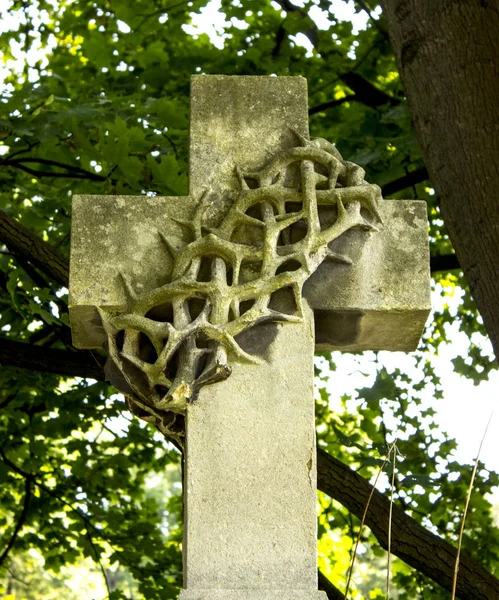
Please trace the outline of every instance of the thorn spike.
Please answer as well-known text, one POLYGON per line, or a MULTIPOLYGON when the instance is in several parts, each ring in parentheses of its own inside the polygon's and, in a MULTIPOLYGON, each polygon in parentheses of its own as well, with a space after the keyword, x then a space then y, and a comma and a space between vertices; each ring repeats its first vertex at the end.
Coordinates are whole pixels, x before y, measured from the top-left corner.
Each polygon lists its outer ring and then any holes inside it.
POLYGON ((163 243, 173 259, 177 257, 179 253, 179 249, 174 245, 172 243, 162 232, 158 232, 160 236, 163 243))
POLYGON ((353 264, 353 261, 348 257, 330 250, 329 249, 326 259, 331 261, 349 265, 353 264))

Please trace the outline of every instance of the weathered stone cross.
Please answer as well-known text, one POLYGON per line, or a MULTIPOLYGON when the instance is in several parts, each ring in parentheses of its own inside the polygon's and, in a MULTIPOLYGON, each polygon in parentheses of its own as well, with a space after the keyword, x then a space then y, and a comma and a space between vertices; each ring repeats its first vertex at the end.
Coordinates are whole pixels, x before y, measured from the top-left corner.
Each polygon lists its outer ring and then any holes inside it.
POLYGON ((130 408, 186 447, 183 600, 318 600, 326 595, 317 591, 316 544, 316 482, 313 383, 313 348, 343 350, 413 350, 416 346, 429 310, 429 264, 425 202, 382 200, 378 188, 365 182, 363 170, 347 161, 325 140, 309 141, 306 82, 304 78, 193 76, 191 91, 189 198, 79 196, 73 201, 70 308, 74 345, 81 348, 107 347, 110 355, 110 379, 127 394, 130 408))

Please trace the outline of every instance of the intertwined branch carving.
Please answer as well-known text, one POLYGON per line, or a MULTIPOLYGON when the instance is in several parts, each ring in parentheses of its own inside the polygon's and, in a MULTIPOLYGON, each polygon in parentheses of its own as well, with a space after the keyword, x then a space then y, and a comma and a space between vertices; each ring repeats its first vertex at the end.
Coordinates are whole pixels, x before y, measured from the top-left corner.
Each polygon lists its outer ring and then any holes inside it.
POLYGON ((347 258, 333 252, 329 244, 350 229, 377 230, 372 221, 381 221, 377 208, 381 195, 380 187, 365 182, 363 168, 344 160, 335 147, 324 139, 307 140, 298 135, 299 145, 278 155, 259 172, 238 172, 240 190, 216 228, 208 228, 205 215, 211 205, 209 191, 199 200, 193 221, 181 225, 190 231, 191 241, 180 245, 158 232, 173 260, 170 282, 144 294, 136 295, 131 284, 125 281, 128 299, 127 311, 122 314, 101 313, 108 338, 110 358, 126 380, 130 405, 139 416, 155 423, 166 433, 175 438, 183 428, 182 420, 188 403, 194 401, 201 386, 223 380, 229 376, 232 362, 258 362, 262 359, 245 351, 237 339, 240 334, 264 322, 299 322, 303 319, 302 290, 305 282, 325 260, 349 262, 347 258), (283 290, 288 290, 294 300, 293 311, 284 310, 275 297, 283 290), (333 207, 332 223, 323 224, 318 206, 333 207))

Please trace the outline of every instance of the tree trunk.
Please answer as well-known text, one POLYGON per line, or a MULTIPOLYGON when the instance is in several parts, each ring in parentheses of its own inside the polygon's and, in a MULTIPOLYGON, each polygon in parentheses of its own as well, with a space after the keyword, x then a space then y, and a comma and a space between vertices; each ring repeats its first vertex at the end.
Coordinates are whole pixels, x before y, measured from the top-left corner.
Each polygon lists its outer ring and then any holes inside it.
POLYGON ((381 0, 391 40, 428 171, 440 198, 442 215, 459 260, 492 342, 495 352, 499 356, 499 146, 499 6, 496 0, 381 0))

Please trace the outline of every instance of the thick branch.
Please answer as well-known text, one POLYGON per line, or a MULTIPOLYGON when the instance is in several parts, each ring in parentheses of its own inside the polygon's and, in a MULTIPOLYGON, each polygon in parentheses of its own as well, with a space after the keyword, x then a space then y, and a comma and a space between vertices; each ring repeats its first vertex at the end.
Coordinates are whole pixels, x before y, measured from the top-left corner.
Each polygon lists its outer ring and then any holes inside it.
POLYGON ((25 491, 23 507, 17 521, 13 532, 4 550, 0 556, 0 567, 3 565, 15 543, 16 540, 26 520, 32 495, 32 479, 29 477, 25 477, 25 491))
MULTIPOLYGON (((401 100, 386 93, 379 89, 353 70, 340 75, 339 77, 355 94, 355 99, 367 106, 372 107, 382 106, 386 104, 393 106, 400 104, 401 100)), ((326 61, 329 55, 333 53, 339 53, 336 49, 325 51, 320 49, 320 33, 317 26, 304 9, 294 4, 289 0, 276 0, 283 10, 287 12, 297 12, 301 14, 304 19, 308 19, 310 26, 304 32, 304 33, 320 56, 326 61)), ((273 56, 277 55, 280 49, 285 31, 278 32, 273 56)), ((386 32, 380 29, 382 35, 386 38, 386 32)), ((375 20, 376 27, 380 28, 380 24, 375 20)))
POLYGON ((306 10, 294 4, 288 0, 276 0, 283 10, 287 12, 297 12, 301 14, 302 18, 308 20, 310 26, 303 32, 312 44, 315 49, 318 50, 319 42, 319 30, 314 21, 311 19, 306 10))
POLYGON ((354 101, 358 100, 355 94, 351 94, 341 98, 326 102, 316 106, 309 109, 309 116, 329 109, 340 105, 347 102, 354 101))
POLYGON ((438 255, 430 257, 430 267, 432 273, 442 271, 448 271, 457 269, 461 269, 457 256, 454 254, 447 254, 445 255, 438 255))
POLYGON ((105 382, 103 360, 99 355, 86 351, 73 352, 32 345, 0 338, 0 364, 37 371, 54 373, 58 375, 90 378, 105 382))
MULTIPOLYGON (((397 506, 393 506, 391 552, 414 568, 431 578, 447 590, 451 591, 456 552, 454 547, 416 522, 397 506)), ((318 488, 339 502, 353 514, 361 518, 373 486, 345 465, 322 450, 318 450, 318 488)), ((459 575, 456 595, 462 600, 488 600, 499 597, 499 581, 477 562, 468 556, 461 554, 459 575)), ((387 537, 390 502, 384 495, 375 490, 367 513, 366 524, 371 530, 382 547, 387 549, 388 545, 387 537)))
POLYGON ((388 41, 388 34, 385 28, 379 19, 374 18, 371 10, 367 4, 364 0, 355 0, 368 16, 372 24, 383 36, 388 41))
POLYGON ((318 588, 326 593, 328 600, 344 600, 344 594, 337 589, 329 580, 325 575, 318 571, 318 588))
POLYGON ((81 179, 89 179, 87 180, 102 182, 106 180, 106 177, 86 170, 80 167, 47 159, 32 157, 24 157, 26 158, 10 159, 8 158, 0 163, 3 166, 8 166, 19 169, 38 177, 61 177, 81 179), (34 163, 64 169, 64 172, 45 171, 35 170, 25 166, 25 163, 34 163))
POLYGON ((388 104, 392 106, 400 104, 401 100, 386 93, 379 89, 357 73, 353 72, 348 72, 340 75, 340 79, 355 93, 357 100, 370 107, 376 107, 388 104))
POLYGON ((86 514, 62 497, 58 495, 54 489, 52 489, 37 479, 36 475, 27 472, 18 466, 8 458, 3 448, 0 445, 0 460, 10 469, 34 485, 40 490, 42 490, 53 499, 67 507, 74 514, 84 522, 87 530, 92 529, 99 538, 106 541, 111 547, 114 553, 118 554, 123 562, 141 573, 150 572, 154 573, 156 571, 154 567, 140 567, 132 564, 123 552, 114 547, 112 539, 106 535, 106 532, 96 527, 92 520, 91 515, 86 514))
POLYGON ((397 192, 423 182, 429 179, 429 174, 425 167, 422 167, 405 175, 382 186, 382 191, 383 197, 387 197, 397 192))
POLYGON ((274 59, 278 57, 280 53, 282 45, 286 37, 286 31, 282 23, 277 30, 276 33, 275 43, 274 47, 272 51, 272 56, 274 59))
POLYGON ((69 278, 69 267, 67 261, 49 244, 38 237, 21 224, 13 219, 3 211, 0 210, 0 240, 13 252, 21 256, 55 281, 63 286, 67 287, 69 278))

